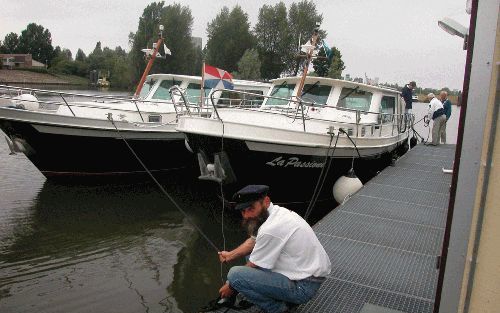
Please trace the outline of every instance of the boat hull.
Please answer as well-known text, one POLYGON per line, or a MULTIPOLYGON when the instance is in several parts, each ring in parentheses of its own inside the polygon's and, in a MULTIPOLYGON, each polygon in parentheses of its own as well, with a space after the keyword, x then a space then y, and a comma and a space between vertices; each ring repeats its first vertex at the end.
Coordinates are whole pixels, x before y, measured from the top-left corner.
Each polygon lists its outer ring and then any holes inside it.
MULTIPOLYGON (((301 147, 291 147, 287 145, 275 144, 265 150, 259 143, 233 139, 223 139, 219 137, 188 133, 186 135, 189 146, 196 152, 201 152, 206 158, 208 162, 214 162, 213 155, 223 151, 227 159, 236 180, 224 185, 227 197, 240 188, 248 184, 265 184, 270 186, 273 201, 281 203, 298 203, 303 207, 311 198, 326 159, 326 153, 322 156, 306 154, 289 153, 289 151, 300 151, 301 147)), ((370 179, 391 162, 391 158, 394 152, 399 150, 400 143, 396 143, 385 151, 367 158, 355 159, 354 168, 356 173, 363 183, 370 179)), ((341 176, 348 172, 352 164, 352 157, 337 157, 335 152, 320 195, 320 200, 329 202, 331 207, 333 196, 332 190, 335 181, 341 176)))
POLYGON ((124 123, 115 122, 118 127, 123 127, 119 134, 109 121, 100 121, 91 127, 65 123, 57 124, 44 119, 44 121, 25 118, 7 118, 4 116, 0 118, 0 127, 9 138, 16 150, 25 154, 29 159, 47 178, 56 179, 106 177, 144 176, 145 172, 143 168, 128 148, 121 136, 123 136, 148 168, 153 172, 163 172, 186 167, 194 162, 193 155, 185 147, 184 136, 174 130, 168 131, 149 130, 136 131, 124 128, 124 123))

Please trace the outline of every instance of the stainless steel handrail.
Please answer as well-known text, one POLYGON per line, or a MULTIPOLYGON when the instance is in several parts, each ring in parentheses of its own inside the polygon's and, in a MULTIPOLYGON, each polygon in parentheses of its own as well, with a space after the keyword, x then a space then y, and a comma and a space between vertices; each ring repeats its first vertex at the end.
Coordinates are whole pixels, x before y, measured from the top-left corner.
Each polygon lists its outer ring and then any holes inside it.
MULTIPOLYGON (((306 119, 304 113, 303 106, 312 107, 318 107, 340 111, 355 113, 355 123, 314 118, 308 117, 308 120, 323 121, 331 122, 349 125, 356 125, 356 137, 359 137, 359 126, 363 125, 364 126, 379 125, 379 135, 381 137, 383 125, 386 124, 392 123, 394 128, 394 120, 396 119, 399 133, 401 133, 401 124, 403 120, 405 123, 405 133, 408 129, 406 117, 413 119, 412 114, 405 113, 401 114, 365 111, 357 110, 348 108, 330 107, 325 104, 321 104, 305 101, 297 97, 286 98, 263 95, 242 91, 234 90, 214 89, 210 94, 211 103, 217 119, 222 120, 215 104, 214 93, 217 91, 223 91, 239 94, 257 96, 267 99, 277 99, 298 104, 300 107, 303 124, 303 130, 306 131, 305 124, 306 119), (377 116, 377 121, 380 116, 380 122, 376 123, 360 123, 361 119, 361 114, 366 115, 371 114, 377 116), (389 121, 384 123, 384 116, 390 116, 389 121)), ((247 108, 241 107, 237 109, 249 110, 247 108)), ((281 114, 282 113, 266 112, 267 113, 281 114)), ((393 135, 393 130, 390 134, 393 135)), ((295 109, 298 110, 299 106, 295 109)), ((287 106, 289 109, 289 104, 287 106)))
POLYGON ((143 114, 139 108, 138 103, 157 105, 162 104, 172 104, 172 102, 168 100, 162 100, 158 101, 158 99, 152 100, 139 99, 131 97, 130 98, 108 95, 103 96, 101 95, 94 95, 64 92, 30 88, 19 87, 7 85, 0 85, 0 91, 6 91, 10 97, 0 94, 1 99, 17 100, 12 97, 12 92, 16 92, 21 95, 23 91, 32 94, 47 95, 62 98, 62 102, 38 100, 39 101, 21 100, 27 102, 34 102, 52 105, 66 105, 69 109, 73 116, 76 116, 71 107, 85 107, 99 109, 117 109, 126 112, 133 112, 138 113, 142 121, 144 122, 143 114), (121 109, 115 108, 104 108, 100 106, 81 103, 72 103, 67 101, 65 97, 79 97, 93 100, 93 102, 99 102, 96 100, 102 100, 101 103, 110 104, 129 103, 133 103, 136 109, 136 110, 121 109))
MULTIPOLYGON (((167 100, 162 101, 154 100, 156 101, 131 98, 127 98, 111 96, 104 96, 83 94, 54 91, 30 88, 25 88, 6 85, 0 85, 0 92, 4 91, 6 94, 0 94, 0 99, 7 99, 13 101, 17 100, 12 97, 13 92, 20 94, 24 92, 32 94, 45 95, 59 97, 63 100, 59 102, 51 100, 47 101, 38 99, 37 101, 23 100, 21 101, 53 105, 66 105, 74 117, 76 116, 71 107, 84 107, 98 109, 109 109, 138 113, 142 121, 144 121, 142 113, 138 106, 138 103, 150 104, 158 106, 160 104, 172 104, 172 102, 167 100), (78 97, 92 99, 99 99, 104 100, 100 103, 108 104, 133 103, 136 109, 137 110, 131 110, 122 108, 104 107, 97 105, 92 105, 88 103, 80 102, 68 102, 66 98, 71 96, 72 97, 78 97)), ((158 111, 153 113, 159 113, 158 111)))

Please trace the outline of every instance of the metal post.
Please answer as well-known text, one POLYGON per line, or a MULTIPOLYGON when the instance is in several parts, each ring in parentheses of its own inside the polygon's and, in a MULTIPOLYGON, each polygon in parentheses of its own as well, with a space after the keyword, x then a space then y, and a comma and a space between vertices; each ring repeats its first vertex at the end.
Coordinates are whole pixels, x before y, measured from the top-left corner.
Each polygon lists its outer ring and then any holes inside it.
POLYGON ((356 110, 356 137, 359 137, 359 127, 360 115, 360 111, 358 110, 356 110))
POLYGON ((62 94, 60 92, 59 94, 60 96, 67 106, 71 112, 74 117, 76 117, 75 113, 73 111, 70 106, 66 101, 62 94))
POLYGON ((134 100, 133 101, 138 112, 142 121, 143 123, 144 121, 143 117, 138 107, 137 102, 138 101, 134 100))
POLYGON ((306 130, 305 123, 304 110, 302 101, 301 99, 299 103, 301 107, 302 120, 303 122, 303 131, 305 132, 306 130))

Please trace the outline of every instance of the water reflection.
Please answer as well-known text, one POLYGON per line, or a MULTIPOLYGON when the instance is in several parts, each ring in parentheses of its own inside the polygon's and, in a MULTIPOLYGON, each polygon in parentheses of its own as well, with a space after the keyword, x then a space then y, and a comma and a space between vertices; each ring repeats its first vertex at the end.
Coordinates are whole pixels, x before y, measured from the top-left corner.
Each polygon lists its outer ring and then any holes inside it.
MULTIPOLYGON (((2 237, 10 240, 2 241, 0 248, 0 307, 2 312, 39 312, 43 311, 92 312, 114 311, 119 312, 164 312, 193 311, 215 296, 221 281, 216 254, 178 211, 157 190, 153 185, 145 183, 129 185, 76 186, 68 187, 45 182, 39 192, 33 197, 31 206, 19 207, 17 212, 1 218, 11 226, 9 231, 2 230, 2 237)), ((181 173, 170 178, 177 183, 169 186, 169 190, 179 203, 214 241, 222 248, 219 201, 216 195, 205 188, 196 188, 181 173)), ((237 220, 227 214, 226 218, 228 245, 233 245, 242 238, 237 220)))

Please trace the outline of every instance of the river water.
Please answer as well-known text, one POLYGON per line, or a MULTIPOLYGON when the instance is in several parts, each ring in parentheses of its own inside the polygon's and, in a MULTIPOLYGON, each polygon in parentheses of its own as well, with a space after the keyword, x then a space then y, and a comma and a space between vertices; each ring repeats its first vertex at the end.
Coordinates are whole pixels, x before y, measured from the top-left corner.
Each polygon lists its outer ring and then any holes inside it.
MULTIPOLYGON (((105 184, 64 186, 46 181, 42 174, 22 154, 10 155, 4 139, 0 143, 0 312, 192 312, 217 296, 217 291, 221 284, 221 269, 216 253, 154 185, 146 182, 130 184, 109 185, 105 184)), ((237 216, 226 211, 223 219, 220 200, 214 189, 198 182, 193 174, 177 171, 170 174, 166 188, 190 216, 218 247, 223 248, 222 221, 227 248, 231 248, 244 239, 237 216)), ((449 144, 456 142, 457 109, 453 106, 454 111, 448 127, 449 144)), ((417 103, 413 107, 418 120, 425 110, 426 104, 417 103)), ((426 138, 427 130, 420 122, 416 128, 426 138)), ((224 265, 222 276, 228 271, 224 265)))

